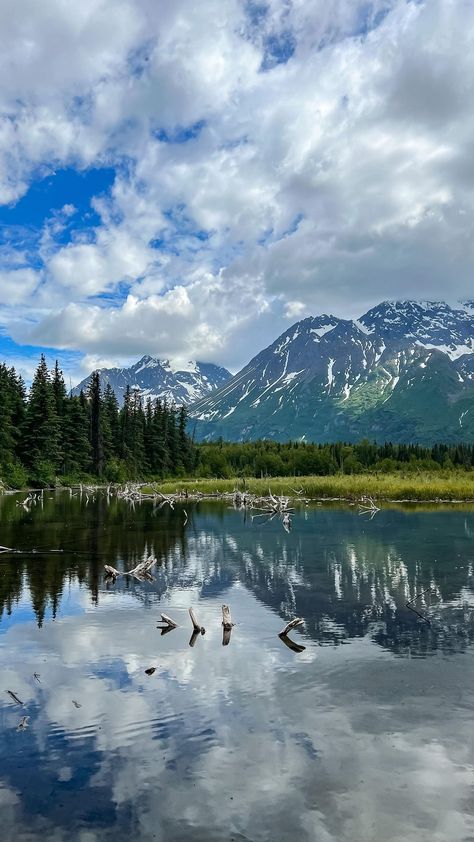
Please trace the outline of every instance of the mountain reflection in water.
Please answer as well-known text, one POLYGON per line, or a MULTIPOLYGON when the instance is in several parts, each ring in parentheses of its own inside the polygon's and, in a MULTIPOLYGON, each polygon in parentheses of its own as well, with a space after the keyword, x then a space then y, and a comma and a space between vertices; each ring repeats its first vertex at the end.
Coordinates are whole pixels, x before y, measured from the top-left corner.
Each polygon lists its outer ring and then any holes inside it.
POLYGON ((22 842, 42 835, 55 840, 151 839, 202 842, 226 840, 354 842, 361 840, 422 840, 456 842, 474 837, 472 706, 474 683, 471 642, 474 638, 473 546, 474 511, 468 508, 386 508, 368 521, 353 507, 322 506, 297 509, 290 535, 276 521, 261 525, 223 503, 186 501, 187 524, 182 507, 156 509, 150 501, 135 506, 99 493, 94 501, 46 491, 44 500, 27 513, 12 495, 0 499, 1 544, 22 551, 0 555, 0 802, 4 838, 22 842), (104 563, 125 571, 151 554, 159 560, 151 583, 121 577, 114 583, 104 581, 104 563), (296 615, 305 618, 304 628, 292 632, 293 639, 307 647, 300 653, 289 650, 277 637, 284 623, 296 615), (228 602, 236 625, 229 645, 223 648, 220 605, 228 602), (192 605, 207 632, 190 646, 191 624, 186 610, 192 605), (163 637, 155 626, 163 610, 181 625, 163 637), (25 704, 15 705, 7 692, 12 690, 25 704), (411 600, 428 624, 406 606, 411 600), (16 730, 24 715, 29 727, 16 730))

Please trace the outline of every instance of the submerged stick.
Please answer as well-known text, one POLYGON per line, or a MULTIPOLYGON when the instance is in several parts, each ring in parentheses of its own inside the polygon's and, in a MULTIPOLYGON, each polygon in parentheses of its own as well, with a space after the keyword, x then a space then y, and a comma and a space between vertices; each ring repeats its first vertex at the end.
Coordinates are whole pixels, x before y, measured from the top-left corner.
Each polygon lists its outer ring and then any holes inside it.
POLYGON ((423 614, 413 607, 413 602, 414 602, 426 593, 430 592, 432 588, 428 588, 415 596, 414 600, 406 602, 406 607, 414 613, 421 619, 429 625, 431 626, 431 621, 423 614))
POLYGON ((191 637, 189 641, 189 645, 190 647, 194 647, 196 641, 200 635, 200 631, 193 629, 193 631, 191 637))
POLYGON ((223 634, 222 645, 225 646, 229 645, 231 637, 232 627, 233 626, 227 627, 223 626, 223 634))
POLYGON ((15 703, 20 705, 23 706, 24 704, 14 692, 10 690, 6 690, 5 692, 12 698, 15 703))
POLYGON ((279 634, 280 637, 287 636, 288 632, 294 628, 300 625, 305 624, 303 618, 295 618, 287 624, 284 628, 279 634))
POLYGON ((294 642, 291 638, 283 634, 281 632, 279 636, 281 640, 288 648, 297 653, 304 651, 306 647, 304 645, 294 642))

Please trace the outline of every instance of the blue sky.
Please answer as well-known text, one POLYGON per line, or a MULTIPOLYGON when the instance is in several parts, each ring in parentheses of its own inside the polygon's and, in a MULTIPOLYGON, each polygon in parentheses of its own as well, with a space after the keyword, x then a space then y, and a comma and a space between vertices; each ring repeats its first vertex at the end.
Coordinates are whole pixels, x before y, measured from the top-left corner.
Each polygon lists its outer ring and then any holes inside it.
POLYGON ((204 0, 199 6, 183 0, 156 9, 144 0, 90 0, 75 9, 53 0, 24 9, 6 0, 0 12, 0 355, 29 378, 42 349, 52 364, 56 356, 73 383, 97 366, 127 363, 146 353, 183 361, 198 357, 236 370, 291 323, 306 315, 326 312, 355 317, 384 298, 472 298, 472 114, 474 7, 469 0, 287 0, 204 0))

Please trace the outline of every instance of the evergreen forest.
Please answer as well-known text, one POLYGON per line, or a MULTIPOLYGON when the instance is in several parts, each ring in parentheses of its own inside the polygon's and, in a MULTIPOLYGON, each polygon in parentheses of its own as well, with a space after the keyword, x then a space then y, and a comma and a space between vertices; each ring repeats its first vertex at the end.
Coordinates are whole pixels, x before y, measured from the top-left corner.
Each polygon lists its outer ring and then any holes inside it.
POLYGON ((92 375, 88 391, 77 396, 68 394, 58 362, 51 372, 42 355, 29 391, 15 369, 0 363, 0 477, 5 485, 16 488, 28 486, 42 487, 61 482, 93 481, 116 482, 177 477, 229 478, 238 477, 270 477, 403 472, 474 470, 474 445, 439 443, 429 447, 412 444, 376 444, 365 440, 354 444, 343 443, 315 444, 292 441, 281 443, 267 440, 244 443, 213 442, 196 444, 187 430, 187 410, 159 400, 143 402, 139 392, 128 388, 121 408, 110 385, 102 391, 98 371, 92 375))
POLYGON ((42 355, 28 394, 23 381, 13 368, 0 364, 0 476, 5 484, 15 487, 52 485, 60 476, 68 481, 91 478, 118 483, 144 476, 172 476, 192 473, 195 467, 196 450, 186 431, 186 409, 167 405, 166 401, 148 401, 144 404, 138 392, 128 389, 121 409, 111 387, 107 386, 102 394, 98 372, 93 373, 88 393, 77 396, 68 395, 62 373, 57 362, 51 373, 42 355))

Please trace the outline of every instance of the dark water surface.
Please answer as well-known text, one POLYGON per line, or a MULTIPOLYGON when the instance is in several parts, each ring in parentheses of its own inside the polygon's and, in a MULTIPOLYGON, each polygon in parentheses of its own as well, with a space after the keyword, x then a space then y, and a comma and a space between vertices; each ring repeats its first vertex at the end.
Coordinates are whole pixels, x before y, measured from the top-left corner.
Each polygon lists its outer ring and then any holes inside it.
POLYGON ((103 841, 154 840, 161 842, 450 842, 474 841, 474 579, 474 511, 470 509, 383 509, 371 521, 354 507, 301 507, 288 535, 278 520, 263 525, 220 503, 187 503, 188 523, 180 506, 156 510, 150 502, 135 505, 100 495, 88 501, 51 492, 29 513, 12 497, 0 498, 0 544, 25 552, 0 555, 0 806, 1 840, 103 841), (153 583, 118 578, 115 584, 104 583, 104 562, 125 570, 152 553, 159 559, 153 583), (295 616, 305 617, 305 627, 291 636, 305 651, 292 652, 277 636, 285 622, 295 616), (220 605, 229 602, 236 623, 229 646, 223 647, 220 605), (190 647, 190 604, 208 631, 190 647), (175 618, 181 627, 163 636, 156 627, 161 610, 175 618), (430 591, 414 603, 429 624, 405 606, 426 588, 430 591), (17 730, 21 717, 29 716, 29 728, 17 730), (18 706, 6 691, 12 690, 24 704, 18 706))

